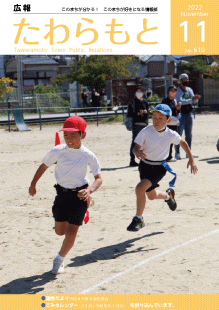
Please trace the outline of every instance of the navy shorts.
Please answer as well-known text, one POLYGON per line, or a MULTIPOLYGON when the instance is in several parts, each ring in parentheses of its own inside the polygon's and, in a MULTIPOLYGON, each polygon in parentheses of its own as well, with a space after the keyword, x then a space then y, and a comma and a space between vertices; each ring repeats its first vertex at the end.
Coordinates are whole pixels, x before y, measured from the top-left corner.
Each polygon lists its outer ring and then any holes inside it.
POLYGON ((150 192, 151 191, 157 187, 159 187, 158 181, 159 182, 166 174, 166 169, 161 165, 151 165, 146 163, 142 161, 140 161, 139 168, 140 178, 141 180, 146 179, 152 182, 152 186, 146 190, 146 192, 150 192))
MULTIPOLYGON (((81 226, 88 206, 88 202, 86 201, 80 200, 77 195, 79 191, 70 191, 64 192, 61 187, 58 184, 53 187, 55 187, 57 192, 52 209, 53 216, 56 222, 63 222, 67 221, 69 224, 73 224, 79 226, 81 226)), ((87 183, 83 188, 88 187, 87 183)))

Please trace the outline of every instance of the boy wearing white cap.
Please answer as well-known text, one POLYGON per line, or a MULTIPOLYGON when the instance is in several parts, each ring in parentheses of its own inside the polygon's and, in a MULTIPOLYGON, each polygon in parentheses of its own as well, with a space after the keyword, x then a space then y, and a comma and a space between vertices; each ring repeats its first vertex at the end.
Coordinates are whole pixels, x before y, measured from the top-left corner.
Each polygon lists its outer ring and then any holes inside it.
POLYGON ((79 227, 81 226, 86 213, 90 194, 97 190, 102 185, 102 178, 100 173, 101 169, 96 155, 84 146, 82 144, 82 139, 84 139, 86 135, 86 123, 84 119, 78 116, 71 116, 64 123, 64 127, 59 131, 64 131, 64 137, 66 144, 57 145, 45 156, 32 181, 29 190, 29 194, 33 197, 36 193, 36 185, 38 181, 43 174, 51 165, 56 163, 55 172, 55 176, 57 183, 55 186, 57 193, 52 210, 55 221, 55 231, 57 235, 65 235, 64 241, 60 250, 53 262, 52 274, 56 274, 64 272, 64 258, 73 246, 79 227), (88 187, 88 179, 86 175, 88 164, 95 179, 92 185, 88 187))
MULTIPOLYGON (((178 132, 181 137, 184 129, 185 131, 185 140, 188 144, 188 145, 191 150, 192 134, 193 118, 192 113, 193 109, 192 105, 196 103, 197 103, 201 96, 196 94, 195 96, 193 90, 189 87, 187 86, 189 81, 189 76, 185 73, 184 73, 179 76, 180 85, 177 89, 177 91, 175 97, 176 101, 181 104, 181 112, 179 115, 179 121, 178 132)), ((177 159, 181 159, 179 146, 176 146, 176 154, 175 158, 177 159)), ((199 157, 197 156, 193 154, 194 157, 199 157)))
POLYGON ((185 151, 189 158, 187 168, 191 165, 191 173, 196 174, 198 170, 194 161, 194 158, 190 150, 186 141, 180 137, 178 133, 169 129, 167 125, 171 120, 172 112, 169 106, 165 104, 159 104, 154 108, 152 118, 153 124, 141 130, 135 140, 135 146, 133 150, 134 153, 140 161, 139 168, 141 182, 137 184, 136 188, 137 206, 137 211, 131 223, 127 228, 128 231, 137 231, 145 225, 142 215, 146 204, 146 194, 149 200, 160 199, 165 200, 172 211, 176 209, 177 205, 174 196, 175 195, 174 190, 170 187, 165 193, 156 189, 159 186, 158 183, 165 175, 167 171, 175 175, 174 179, 170 182, 170 186, 174 186, 176 175, 174 171, 170 168, 166 162, 169 154, 170 146, 172 143, 176 145, 180 144, 185 151))

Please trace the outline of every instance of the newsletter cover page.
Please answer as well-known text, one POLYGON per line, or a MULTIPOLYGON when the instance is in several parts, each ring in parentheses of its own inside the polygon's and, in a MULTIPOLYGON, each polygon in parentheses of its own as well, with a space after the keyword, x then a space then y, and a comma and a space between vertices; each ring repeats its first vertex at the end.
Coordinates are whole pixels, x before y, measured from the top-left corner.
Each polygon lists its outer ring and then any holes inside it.
POLYGON ((124 309, 215 310, 219 308, 218 287, 218 236, 219 128, 218 116, 219 106, 219 4, 215 1, 140 0, 136 2, 123 0, 107 2, 93 1, 40 1, 3 2, 1 11, 0 82, 0 133, 1 137, 0 160, 1 173, 0 188, 0 245, 1 249, 0 272, 0 310, 76 309, 124 309))

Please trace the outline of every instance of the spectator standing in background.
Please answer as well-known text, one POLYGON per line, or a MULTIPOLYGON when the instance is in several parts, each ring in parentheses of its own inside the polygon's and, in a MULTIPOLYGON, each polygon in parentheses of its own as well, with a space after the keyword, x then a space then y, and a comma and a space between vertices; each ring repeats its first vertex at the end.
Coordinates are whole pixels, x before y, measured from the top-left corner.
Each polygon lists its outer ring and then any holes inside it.
MULTIPOLYGON (((189 87, 187 86, 189 81, 189 76, 185 73, 184 73, 179 76, 180 85, 177 89, 176 95, 175 98, 177 102, 181 104, 181 112, 179 115, 179 121, 178 132, 181 137, 183 133, 183 130, 185 130, 185 140, 188 144, 188 145, 191 150, 192 135, 193 117, 192 113, 193 109, 193 105, 197 103, 201 96, 197 94, 195 96, 193 90, 189 87)), ((176 148, 176 159, 181 159, 179 145, 177 145, 176 148)), ((194 159, 195 158, 199 157, 198 156, 193 154, 194 159)))
POLYGON ((88 101, 88 95, 86 91, 86 89, 84 89, 81 95, 81 96, 83 107, 88 107, 89 106, 88 101))
MULTIPOLYGON (((174 98, 176 94, 177 88, 173 85, 171 85, 168 89, 167 96, 165 99, 164 97, 161 103, 164 104, 168 105, 171 109, 172 113, 172 117, 173 119, 170 123, 166 126, 172 130, 177 132, 177 129, 179 122, 177 118, 177 116, 179 112, 181 106, 179 102, 178 104, 174 98)), ((176 160, 176 158, 172 156, 172 152, 173 144, 171 144, 170 147, 170 151, 167 161, 171 162, 175 162, 176 160)))
POLYGON ((147 87, 146 97, 147 99, 152 96, 152 89, 151 91, 150 87, 147 87))
POLYGON ((135 145, 134 141, 139 132, 148 125, 148 115, 149 105, 147 100, 143 98, 145 92, 144 88, 140 87, 137 87, 136 90, 134 97, 129 103, 128 105, 128 109, 127 116, 133 118, 133 119, 132 140, 130 150, 130 166, 138 166, 138 164, 135 160, 135 156, 132 151, 135 145))
POLYGON ((92 107, 96 108, 94 107, 99 107, 100 105, 100 97, 99 92, 98 94, 94 88, 92 91, 92 107))

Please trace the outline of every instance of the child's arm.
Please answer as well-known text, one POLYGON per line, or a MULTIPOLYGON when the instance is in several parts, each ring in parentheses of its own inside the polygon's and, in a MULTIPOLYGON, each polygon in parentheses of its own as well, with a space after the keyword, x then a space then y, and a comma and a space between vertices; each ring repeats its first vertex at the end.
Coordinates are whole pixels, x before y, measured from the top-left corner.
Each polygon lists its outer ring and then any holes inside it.
POLYGON ((187 143, 184 139, 181 139, 180 144, 181 147, 183 148, 187 155, 189 159, 187 166, 187 169, 190 165, 191 167, 191 173, 196 174, 198 170, 198 169, 195 163, 194 158, 189 147, 187 143))
POLYGON ((136 143, 135 146, 132 151, 133 151, 133 154, 136 155, 137 158, 141 160, 144 159, 146 159, 146 155, 144 153, 142 149, 141 151, 141 147, 140 145, 136 143))
POLYGON ((36 185, 38 181, 45 171, 47 170, 48 166, 44 165, 46 164, 41 164, 39 168, 38 168, 36 172, 29 188, 29 193, 32 197, 33 196, 36 194, 36 185))
POLYGON ((101 186, 102 182, 102 177, 100 173, 98 175, 94 176, 95 179, 92 185, 89 187, 85 189, 83 189, 79 191, 78 192, 78 196, 80 200, 84 200, 84 201, 88 200, 89 196, 101 186))
POLYGON ((175 108, 178 110, 180 110, 181 109, 181 105, 179 101, 178 104, 175 98, 174 100, 175 104, 175 108))

